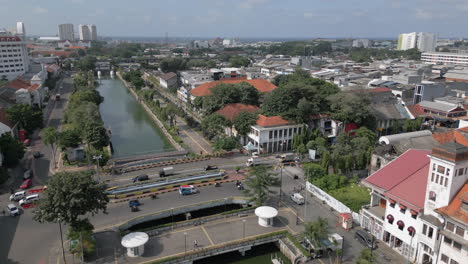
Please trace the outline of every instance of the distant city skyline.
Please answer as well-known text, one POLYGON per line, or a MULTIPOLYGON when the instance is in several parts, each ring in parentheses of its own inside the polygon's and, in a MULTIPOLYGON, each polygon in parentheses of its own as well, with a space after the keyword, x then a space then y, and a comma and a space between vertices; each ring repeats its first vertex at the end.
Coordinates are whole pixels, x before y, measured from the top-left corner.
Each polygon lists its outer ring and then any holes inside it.
POLYGON ((235 2, 227 0, 180 0, 176 1, 148 0, 129 1, 119 0, 96 1, 88 0, 51 0, 43 2, 35 0, 24 0, 20 1, 0 0, 1 27, 14 28, 17 21, 24 21, 29 35, 57 35, 57 24, 73 23, 77 28, 79 24, 95 24, 99 29, 99 36, 146 37, 164 37, 165 31, 171 36, 187 38, 227 37, 254 38, 313 38, 317 37, 332 38, 388 38, 397 39, 400 33, 409 32, 427 32, 434 33, 442 37, 468 37, 468 16, 463 15, 468 11, 468 2, 464 0, 414 0, 410 1, 396 0, 375 1, 371 0, 296 0, 292 2, 276 0, 240 0, 235 2))

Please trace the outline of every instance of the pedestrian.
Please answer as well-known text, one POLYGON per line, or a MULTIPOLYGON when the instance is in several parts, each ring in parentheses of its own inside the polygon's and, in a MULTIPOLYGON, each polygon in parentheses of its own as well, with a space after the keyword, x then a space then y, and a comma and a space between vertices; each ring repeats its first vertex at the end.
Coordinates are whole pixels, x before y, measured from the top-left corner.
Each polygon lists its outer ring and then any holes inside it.
POLYGON ((2 213, 2 215, 5 216, 6 214, 5 210, 3 208, 2 213))
POLYGON ((198 246, 197 240, 194 240, 194 247, 195 249, 199 247, 198 246))

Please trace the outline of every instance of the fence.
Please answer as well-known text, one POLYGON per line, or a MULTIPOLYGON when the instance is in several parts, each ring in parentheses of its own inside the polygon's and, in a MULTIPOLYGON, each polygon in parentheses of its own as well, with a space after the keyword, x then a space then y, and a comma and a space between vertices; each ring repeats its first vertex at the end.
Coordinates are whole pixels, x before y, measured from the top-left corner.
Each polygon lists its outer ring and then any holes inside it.
POLYGON ((353 221, 358 224, 360 224, 360 214, 354 212, 348 207, 318 187, 314 185, 307 181, 306 186, 307 190, 312 194, 340 213, 351 213, 353 217, 353 221))

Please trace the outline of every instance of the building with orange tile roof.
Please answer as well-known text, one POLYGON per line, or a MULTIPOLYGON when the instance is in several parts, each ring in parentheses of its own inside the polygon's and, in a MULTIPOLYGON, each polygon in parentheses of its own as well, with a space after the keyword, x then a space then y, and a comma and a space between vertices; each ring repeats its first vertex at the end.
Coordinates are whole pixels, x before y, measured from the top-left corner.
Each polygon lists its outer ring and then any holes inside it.
POLYGON ((251 112, 251 113, 259 111, 260 109, 258 106, 242 104, 240 103, 235 103, 231 104, 227 104, 221 109, 216 112, 232 122, 241 112, 251 112))
POLYGON ((248 142, 256 148, 259 153, 270 153, 288 151, 292 149, 292 139, 295 134, 301 134, 305 128, 303 124, 299 124, 286 120, 279 116, 274 116, 268 117, 260 114, 255 125, 251 126, 251 132, 247 135, 248 139, 248 142))
POLYGON ((276 86, 268 81, 263 79, 243 80, 235 80, 227 79, 227 80, 208 82, 202 84, 191 90, 191 95, 196 97, 201 96, 207 96, 211 94, 211 89, 222 83, 229 84, 237 84, 242 82, 246 82, 250 84, 256 88, 259 92, 263 93, 267 93, 272 91, 277 88, 276 86))

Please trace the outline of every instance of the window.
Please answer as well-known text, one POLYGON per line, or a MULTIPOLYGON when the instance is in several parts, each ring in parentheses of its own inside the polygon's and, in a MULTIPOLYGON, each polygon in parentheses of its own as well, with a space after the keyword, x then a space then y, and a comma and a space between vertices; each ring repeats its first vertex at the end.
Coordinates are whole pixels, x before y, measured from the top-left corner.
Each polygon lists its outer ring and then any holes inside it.
POLYGON ((445 181, 444 186, 447 187, 448 183, 448 178, 445 178, 445 181))
POLYGON ((448 263, 449 259, 448 256, 447 256, 443 254, 441 254, 441 261, 444 263, 448 263))
POLYGON ((269 131, 269 139, 272 139, 273 135, 273 132, 271 131, 269 131))
POLYGON ((435 184, 436 183, 438 183, 439 179, 439 175, 437 173, 436 178, 435 184))
POLYGON ((445 170, 445 167, 439 165, 438 167, 437 165, 437 172, 443 174, 444 174, 445 170))
POLYGON ((452 242, 453 241, 449 238, 445 236, 444 237, 444 242, 450 245, 452 242))
POLYGON ((279 137, 281 138, 283 135, 283 130, 279 130, 279 137))
POLYGON ((435 174, 436 173, 432 173, 431 177, 431 181, 434 182, 435 174))
POLYGON ((464 168, 459 168, 458 171, 458 176, 460 176, 464 174, 464 168))
POLYGON ((450 170, 448 167, 446 171, 446 176, 449 176, 450 174, 450 170))
POLYGON ((458 226, 456 228, 456 234, 460 236, 464 237, 464 229, 458 226))
POLYGON ((277 138, 278 132, 276 129, 274 132, 274 138, 277 138))
POLYGON ((453 248, 454 248, 459 251, 461 250, 462 245, 459 243, 455 241, 453 241, 453 248))
POLYGON ((411 217, 414 219, 417 219, 417 214, 415 214, 411 213, 411 217))
POLYGON ((450 222, 447 222, 446 227, 446 229, 452 232, 454 232, 454 228, 455 228, 454 224, 450 222))
POLYGON ((403 230, 405 225, 403 221, 399 220, 397 223, 398 228, 401 230, 403 230))
POLYGON ((434 229, 431 227, 429 227, 428 231, 428 235, 426 235, 430 238, 432 238, 434 229))
POLYGON ((429 200, 434 201, 436 201, 436 193, 434 191, 430 191, 429 194, 429 200))
POLYGON ((452 259, 450 262, 450 264, 460 264, 458 262, 452 259))
POLYGON ((441 176, 440 179, 439 184, 442 185, 445 178, 446 177, 441 176))

